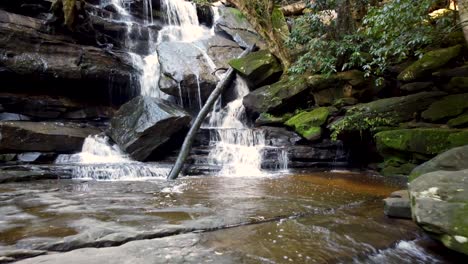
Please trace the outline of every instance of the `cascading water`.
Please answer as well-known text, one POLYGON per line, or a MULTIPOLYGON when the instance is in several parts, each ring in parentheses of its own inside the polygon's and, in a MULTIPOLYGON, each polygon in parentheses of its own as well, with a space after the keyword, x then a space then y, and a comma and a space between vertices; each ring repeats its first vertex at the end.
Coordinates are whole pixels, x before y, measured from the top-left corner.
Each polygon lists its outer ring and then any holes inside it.
MULTIPOLYGON (((235 85, 236 100, 231 102, 223 109, 217 112, 213 112, 210 121, 210 129, 214 129, 216 133, 210 144, 214 146, 209 155, 209 162, 216 165, 221 166, 221 171, 217 174, 225 176, 259 176, 265 174, 262 168, 262 163, 265 150, 272 147, 266 146, 265 136, 262 130, 248 128, 246 112, 242 102, 243 97, 249 93, 249 89, 245 80, 238 76, 235 85)), ((280 152, 277 158, 278 169, 286 170, 288 164, 287 151, 280 149, 276 149, 280 152)))
POLYGON ((70 155, 60 155, 57 159, 55 163, 61 165, 72 166, 72 170, 73 178, 78 179, 107 180, 118 180, 133 179, 131 180, 154 178, 165 178, 169 171, 169 168, 164 168, 160 166, 155 166, 151 164, 134 161, 129 158, 119 149, 117 145, 112 145, 108 137, 103 135, 93 135, 85 139, 81 153, 70 155))

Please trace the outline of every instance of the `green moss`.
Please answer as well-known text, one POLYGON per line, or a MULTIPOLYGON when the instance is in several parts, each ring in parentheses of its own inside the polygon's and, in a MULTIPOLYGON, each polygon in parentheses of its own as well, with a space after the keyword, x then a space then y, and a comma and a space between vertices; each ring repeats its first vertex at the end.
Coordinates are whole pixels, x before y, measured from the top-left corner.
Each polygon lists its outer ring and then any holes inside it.
POLYGON ((432 104, 427 110, 422 113, 422 117, 426 120, 430 121, 435 122, 439 121, 462 114, 468 107, 468 93, 463 94, 459 94, 447 96, 440 100, 432 104))
POLYGON ((383 168, 380 172, 382 175, 386 176, 405 175, 409 175, 413 169, 418 165, 415 164, 407 163, 399 166, 388 166, 383 168))
POLYGON ((468 112, 465 113, 453 119, 449 120, 447 124, 451 127, 459 128, 460 127, 468 127, 468 112))
POLYGON ((443 89, 451 93, 464 93, 468 92, 468 77, 453 77, 449 82, 446 88, 443 89))
POLYGON ((271 17, 272 25, 275 31, 279 33, 282 37, 284 40, 289 34, 289 28, 286 22, 286 20, 280 8, 276 7, 275 7, 272 12, 271 17))
POLYGON ((461 53, 463 45, 457 45, 452 47, 443 49, 435 50, 427 53, 420 59, 411 65, 403 71, 398 75, 398 80, 407 82, 416 80, 430 75, 434 71, 438 69, 443 66, 456 57, 461 53))
POLYGON ((316 138, 316 137, 321 135, 321 130, 320 126, 326 122, 328 117, 330 113, 329 109, 325 107, 320 107, 322 108, 317 108, 311 111, 303 111, 297 114, 285 122, 285 125, 294 128, 296 132, 303 136, 305 138, 311 140, 316 138))
POLYGON ((468 144, 468 130, 446 129, 407 129, 386 131, 378 133, 375 136, 378 151, 384 156, 386 156, 390 153, 398 152, 411 153, 416 153, 430 155, 435 155, 454 147, 460 146, 468 144))
POLYGON ((259 84, 263 82, 272 76, 278 74, 282 72, 282 68, 278 60, 268 51, 263 50, 262 51, 254 52, 242 58, 234 59, 229 61, 229 65, 235 69, 235 70, 255 84, 259 84))
POLYGON ((261 113, 259 117, 256 119, 255 124, 258 125, 277 124, 282 124, 292 117, 294 115, 290 113, 287 113, 280 116, 276 116, 272 114, 268 113, 261 113))

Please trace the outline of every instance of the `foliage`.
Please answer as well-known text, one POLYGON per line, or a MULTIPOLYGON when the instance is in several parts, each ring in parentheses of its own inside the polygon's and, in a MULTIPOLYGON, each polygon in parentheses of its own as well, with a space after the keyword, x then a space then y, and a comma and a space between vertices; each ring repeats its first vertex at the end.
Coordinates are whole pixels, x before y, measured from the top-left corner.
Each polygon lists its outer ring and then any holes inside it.
MULTIPOLYGON (((309 7, 312 11, 295 20, 295 27, 287 43, 292 48, 303 47, 304 52, 290 70, 292 73, 313 72, 329 73, 354 68, 361 68, 365 71, 366 75, 373 74, 381 75, 390 64, 397 63, 412 56, 420 56, 424 48, 439 41, 443 36, 451 30, 452 16, 445 16, 441 18, 433 19, 429 16, 429 11, 437 0, 394 0, 386 2, 382 5, 372 6, 377 1, 365 0, 336 0, 330 1, 318 0, 309 7), (367 11, 362 20, 358 21, 358 28, 354 32, 349 30, 342 30, 343 24, 339 23, 345 13, 352 14, 363 9, 367 11), (340 10, 347 3, 348 13, 340 10), (337 12, 339 16, 335 19, 332 18, 337 12)), ((359 20, 359 17, 351 17, 351 20, 359 20)))

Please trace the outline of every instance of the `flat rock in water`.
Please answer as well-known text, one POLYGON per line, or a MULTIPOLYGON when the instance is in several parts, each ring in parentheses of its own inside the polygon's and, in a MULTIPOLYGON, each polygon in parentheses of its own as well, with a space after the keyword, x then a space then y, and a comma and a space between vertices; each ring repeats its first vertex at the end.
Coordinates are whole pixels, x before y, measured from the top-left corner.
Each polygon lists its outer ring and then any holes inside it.
POLYGON ((191 120, 191 116, 181 108, 169 102, 160 99, 142 96, 139 96, 125 104, 119 109, 111 121, 108 133, 111 138, 126 152, 133 158, 140 161, 144 160, 161 145, 169 140, 175 133, 188 126, 191 120))
POLYGON ((68 153, 80 151, 85 138, 90 135, 97 134, 101 131, 94 127, 83 124, 55 122, 41 122, 19 121, 2 121, 0 124, 0 131, 1 135, 0 142, 0 151, 8 153, 35 152, 45 152, 68 153))
POLYGON ((388 198, 384 199, 384 212, 386 216, 398 218, 411 219, 411 208, 410 203, 409 194, 407 190, 403 190, 392 193, 388 198))

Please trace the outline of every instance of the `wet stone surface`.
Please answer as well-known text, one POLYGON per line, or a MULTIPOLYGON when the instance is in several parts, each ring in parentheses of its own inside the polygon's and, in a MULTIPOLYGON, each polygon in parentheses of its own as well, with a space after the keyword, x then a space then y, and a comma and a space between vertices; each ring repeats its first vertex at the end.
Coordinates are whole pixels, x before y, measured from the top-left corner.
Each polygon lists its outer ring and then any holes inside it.
POLYGON ((305 263, 350 262, 358 259, 370 262, 372 256, 380 256, 382 250, 398 250, 395 246, 398 241, 409 241, 415 248, 407 259, 419 261, 421 256, 426 256, 435 262, 445 261, 445 257, 426 252, 412 240, 420 236, 419 230, 411 221, 392 219, 383 216, 382 199, 401 187, 401 183, 386 181, 382 178, 357 174, 311 173, 294 175, 249 178, 211 177, 188 177, 172 182, 162 180, 127 182, 111 182, 56 180, 49 180, 21 183, 9 183, 0 185, 0 254, 6 261, 27 258, 23 263, 117 263, 124 260, 130 263, 199 263, 203 262, 224 263, 305 263))

